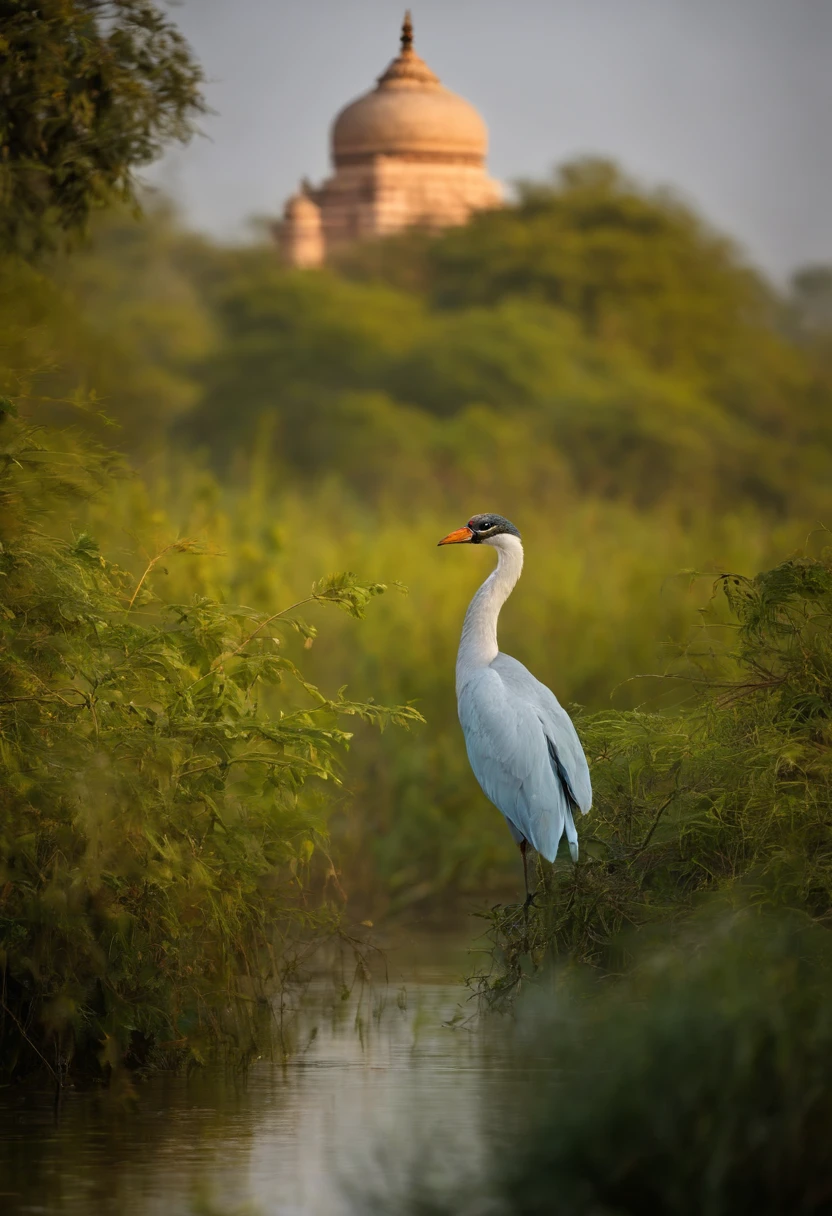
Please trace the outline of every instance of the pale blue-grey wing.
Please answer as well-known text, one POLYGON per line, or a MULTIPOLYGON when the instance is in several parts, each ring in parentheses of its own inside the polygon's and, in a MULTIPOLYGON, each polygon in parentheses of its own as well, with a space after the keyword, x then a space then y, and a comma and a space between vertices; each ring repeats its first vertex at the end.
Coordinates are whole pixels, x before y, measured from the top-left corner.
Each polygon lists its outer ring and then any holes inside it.
POLYGON ((548 738, 538 709, 510 688, 493 664, 474 675, 459 694, 459 714, 471 766, 483 791, 505 816, 515 838, 526 838, 547 860, 554 861, 561 836, 566 832, 573 858, 577 856, 577 836, 572 815, 570 791, 564 784, 551 758, 548 738))
POLYGON ((490 666, 499 673, 505 685, 515 696, 531 706, 539 716, 549 743, 552 761, 566 785, 572 800, 585 815, 590 809, 592 802, 592 790, 589 770, 584 751, 572 721, 551 690, 539 681, 517 660, 500 652, 490 666))

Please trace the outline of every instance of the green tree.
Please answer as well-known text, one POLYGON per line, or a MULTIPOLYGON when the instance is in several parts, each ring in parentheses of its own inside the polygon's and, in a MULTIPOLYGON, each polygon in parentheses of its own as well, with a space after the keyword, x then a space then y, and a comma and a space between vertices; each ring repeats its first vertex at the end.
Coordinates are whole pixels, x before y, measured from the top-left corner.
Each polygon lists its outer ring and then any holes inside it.
POLYGON ((205 109, 200 90, 203 75, 184 39, 153 0, 0 0, 0 251, 32 256, 55 244, 56 234, 70 235, 83 229, 93 209, 116 198, 136 202, 134 169, 155 159, 167 141, 188 139, 194 118, 205 109))
POLYGON ((0 276, 0 330, 3 334, 0 361, 0 392, 24 396, 28 385, 36 384, 38 419, 49 426, 79 425, 78 409, 66 401, 86 399, 85 431, 102 442, 115 443, 139 465, 163 449, 171 428, 197 401, 200 387, 192 369, 210 348, 216 328, 191 276, 179 267, 177 259, 188 247, 171 208, 157 204, 148 207, 141 223, 120 207, 96 215, 92 239, 67 256, 46 257, 37 266, 17 258, 6 258, 0 276))
POLYGON ((778 430, 784 439, 794 439, 794 398, 801 385, 801 364, 777 330, 779 304, 774 290, 746 263, 731 241, 711 230, 692 210, 665 191, 646 191, 608 161, 590 159, 564 165, 551 183, 520 183, 518 205, 481 213, 468 224, 431 238, 419 233, 354 252, 343 259, 344 272, 356 277, 411 286, 421 284, 422 293, 439 309, 489 308, 511 297, 547 303, 572 314, 589 337, 604 347, 625 345, 636 349, 653 370, 684 378, 733 413, 778 430))

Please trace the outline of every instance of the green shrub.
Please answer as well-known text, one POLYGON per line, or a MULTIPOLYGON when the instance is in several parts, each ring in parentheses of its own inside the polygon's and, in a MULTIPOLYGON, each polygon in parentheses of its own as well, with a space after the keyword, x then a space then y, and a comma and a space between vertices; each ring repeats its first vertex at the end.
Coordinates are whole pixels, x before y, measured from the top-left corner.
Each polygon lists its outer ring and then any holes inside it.
POLYGON ((675 940, 669 933, 636 952, 634 970, 622 981, 590 979, 567 972, 552 976, 513 1050, 516 1076, 504 1065, 507 1092, 499 1127, 485 1119, 485 1166, 469 1179, 456 1159, 460 1185, 438 1193, 425 1182, 432 1173, 423 1157, 418 1174, 404 1180, 399 1193, 363 1197, 355 1211, 498 1216, 637 1216, 650 1211, 685 1216, 729 1216, 740 1211, 775 1216, 828 1212, 832 1195, 832 1008, 828 998, 832 959, 829 935, 800 919, 764 917, 747 912, 705 918, 675 940))
POLYGON ((579 727, 591 762, 595 805, 582 826, 582 859, 577 866, 558 864, 545 874, 541 906, 525 921, 514 907, 493 910, 490 928, 496 951, 493 972, 479 978, 482 992, 500 1004, 551 954, 616 966, 609 949, 623 928, 673 920, 688 913, 701 893, 739 891, 759 905, 797 909, 825 925, 832 915, 832 554, 821 558, 795 557, 751 579, 725 574, 716 584, 727 613, 714 606, 676 668, 675 679, 694 689, 694 703, 665 714, 606 712, 581 720, 579 727))
POLYGON ((323 580, 294 607, 265 613, 198 595, 182 603, 163 603, 151 588, 162 564, 197 547, 181 538, 146 559, 138 579, 108 560, 88 532, 67 528, 66 514, 89 515, 83 499, 105 500, 112 491, 113 459, 67 443, 51 446, 42 432, 12 420, 8 401, 0 437, 0 774, 0 1069, 7 1078, 44 1065, 59 1079, 70 1066, 88 1074, 146 1060, 150 1053, 199 1057, 222 1045, 244 1056, 253 1046, 256 1001, 287 980, 299 951, 338 928, 338 912, 326 895, 309 889, 310 863, 320 854, 327 860, 327 804, 321 783, 338 782, 338 753, 350 739, 341 719, 353 715, 378 725, 419 719, 410 707, 394 710, 324 695, 305 679, 285 650, 286 630, 312 641, 315 629, 296 614, 301 604, 336 604, 357 618, 384 586, 341 574, 323 580))

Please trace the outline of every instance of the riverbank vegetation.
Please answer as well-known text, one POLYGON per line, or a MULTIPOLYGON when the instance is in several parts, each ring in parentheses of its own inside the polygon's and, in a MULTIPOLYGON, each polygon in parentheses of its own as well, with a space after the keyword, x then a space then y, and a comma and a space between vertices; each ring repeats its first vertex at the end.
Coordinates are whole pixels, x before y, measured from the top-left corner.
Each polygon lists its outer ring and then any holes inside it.
POLYGON ((483 1120, 484 1154, 476 1172, 465 1169, 465 1157, 453 1143, 437 1143, 414 1127, 420 1158, 411 1170, 382 1169, 353 1199, 353 1212, 472 1216, 485 1210, 497 1216, 540 1216, 553 1212, 582 1216, 603 1211, 635 1216, 645 1210, 678 1212, 683 1216, 725 1216, 743 1206, 773 1216, 783 1213, 820 1214, 828 1209, 832 1178, 827 1144, 832 1117, 832 1022, 828 998, 831 959, 829 933, 794 917, 769 917, 712 907, 679 931, 655 931, 632 942, 631 969, 617 982, 571 968, 554 972, 525 1017, 514 1050, 516 1072, 503 1066, 509 1103, 514 1084, 516 1117, 497 1127, 483 1120))
MULTIPOLYGON (((201 109, 201 72, 184 41, 152 0, 16 6, 4 26, 3 161, 0 182, 3 347, 0 362, 0 517, 0 1080, 46 1071, 59 1091, 69 1075, 91 1079, 124 1075, 124 1067, 197 1060, 217 1051, 243 1064, 272 1029, 258 1002, 276 1002, 312 951, 340 930, 343 892, 328 851, 327 821, 352 718, 377 726, 419 722, 419 712, 322 692, 304 675, 286 637, 311 647, 317 627, 299 611, 334 604, 358 619, 385 585, 346 573, 319 576, 307 591, 290 575, 291 597, 252 607, 210 591, 200 565, 182 598, 165 594, 164 575, 179 560, 211 559, 213 538, 192 539, 151 509, 149 491, 114 451, 100 394, 131 387, 136 436, 148 429, 141 410, 159 394, 169 408, 179 383, 133 335, 143 331, 131 300, 119 318, 124 344, 97 332, 73 290, 83 286, 85 261, 61 253, 103 204, 136 200, 135 168, 155 157, 168 138, 187 138, 201 109)), ((165 328, 159 309, 146 315, 157 338, 165 328)), ((187 347, 174 332, 170 349, 182 360, 187 347)))
MULTIPOLYGON (((832 515, 832 271, 805 267, 785 289, 770 285, 741 252, 669 193, 645 189, 606 161, 576 161, 547 182, 522 184, 512 205, 444 234, 416 233, 356 248, 322 272, 283 269, 264 230, 233 246, 193 234, 161 198, 145 197, 143 218, 100 203, 133 188, 132 168, 199 114, 199 72, 166 26, 150 25, 173 92, 169 110, 147 93, 143 132, 125 143, 102 195, 29 194, 24 162, 8 167, 6 233, 0 289, 3 491, 2 759, 6 806, 0 898, 5 1072, 98 1054, 107 1062, 163 1044, 197 1053, 217 993, 251 1000, 259 978, 285 973, 274 940, 328 929, 335 915, 325 889, 357 919, 504 899, 519 886, 519 862, 503 821, 475 786, 456 720, 452 667, 463 611, 489 560, 482 551, 436 552, 435 541, 478 509, 500 510, 521 528, 528 566, 501 622, 501 643, 574 707, 592 765, 596 799, 578 868, 557 865, 527 926, 508 905, 492 915, 500 962, 482 988, 499 1001, 551 953, 607 963, 618 928, 687 915, 702 890, 740 885, 823 920, 828 916, 827 765, 829 560, 821 536, 832 515), (344 607, 317 636, 287 606, 310 597, 344 607), (57 236, 91 217, 90 240, 66 255, 57 236), (415 724, 420 713, 429 724, 406 734, 371 729, 388 719, 415 724), (375 594, 392 583, 411 593, 375 594)), ((142 26, 153 4, 114 4, 114 16, 142 26)), ((91 123, 86 138, 106 156, 110 131, 91 123)), ((133 71, 127 34, 119 71, 133 71)))
POLYGON ((90 497, 107 510, 113 475, 109 456, 74 445, 48 446, 40 431, 6 416, 2 425, 3 608, 0 718, 3 809, 0 842, 3 987, 0 1014, 0 1057, 7 1078, 45 1066, 59 1084, 70 1070, 89 1074, 184 1057, 200 1059, 221 1047, 241 1061, 258 1048, 258 1004, 292 982, 305 955, 338 930, 341 896, 328 851, 326 786, 340 783, 338 754, 349 741, 348 719, 358 717, 377 726, 418 720, 416 711, 356 703, 341 692, 326 696, 305 678, 287 651, 286 634, 313 641, 317 631, 305 614, 319 605, 336 605, 357 618, 385 587, 344 574, 321 579, 297 604, 265 613, 196 594, 181 602, 166 601, 155 591, 161 564, 187 560, 199 547, 183 536, 144 556, 134 543, 134 572, 106 558, 92 534, 72 527, 90 497))
POLYGON ((727 574, 718 580, 714 605, 667 678, 692 691, 672 713, 605 711, 582 720, 582 737, 593 764, 595 804, 582 836, 582 860, 578 866, 541 867, 540 903, 525 918, 515 906, 493 908, 490 917, 494 970, 477 978, 478 988, 488 1002, 503 1007, 544 961, 569 958, 616 972, 628 965, 621 934, 633 928, 672 924, 691 914, 706 896, 733 899, 770 911, 797 911, 827 928, 832 914, 832 867, 830 733, 832 715, 832 554, 827 547, 822 558, 796 557, 752 579, 727 574))
POLYGON ((611 167, 592 163, 567 167, 553 184, 526 189, 518 206, 439 237, 413 236, 359 250, 341 268, 313 274, 283 270, 267 245, 220 247, 181 230, 174 214, 159 205, 142 226, 114 213, 100 222, 93 245, 44 274, 25 271, 6 307, 20 365, 40 364, 45 416, 63 426, 61 403, 79 383, 97 395, 86 422, 104 442, 125 447, 148 489, 125 483, 95 532, 119 546, 124 531, 183 533, 223 550, 218 561, 197 557, 169 572, 171 595, 187 594, 202 579, 215 595, 263 608, 292 600, 294 576, 305 586, 327 569, 350 568, 373 580, 403 582, 412 594, 387 597, 360 638, 345 619, 304 658, 313 681, 347 683, 362 698, 417 702, 432 726, 406 739, 364 737, 348 763, 357 814, 344 803, 332 823, 346 888, 372 916, 446 896, 499 892, 516 883, 516 859, 502 821, 484 802, 470 774, 456 723, 452 676, 459 626, 469 595, 486 571, 482 553, 437 554, 433 543, 463 516, 490 504, 518 522, 529 554, 523 580, 504 613, 500 641, 569 701, 591 710, 666 706, 670 694, 638 676, 663 669, 711 594, 712 578, 726 571, 752 575, 798 550, 830 510, 830 367, 823 271, 800 276, 789 295, 775 292, 734 249, 676 201, 640 189, 611 167), (117 422, 116 431, 97 418, 99 409, 117 422))

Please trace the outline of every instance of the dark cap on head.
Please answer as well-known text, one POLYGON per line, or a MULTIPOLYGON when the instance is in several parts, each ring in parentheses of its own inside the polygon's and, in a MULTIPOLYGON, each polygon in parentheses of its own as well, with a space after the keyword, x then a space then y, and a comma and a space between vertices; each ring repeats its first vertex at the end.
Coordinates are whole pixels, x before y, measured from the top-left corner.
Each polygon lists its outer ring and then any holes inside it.
POLYGON ((520 538, 520 532, 511 522, 501 515, 489 513, 472 516, 467 525, 473 533, 472 542, 477 543, 488 537, 504 533, 520 538))

